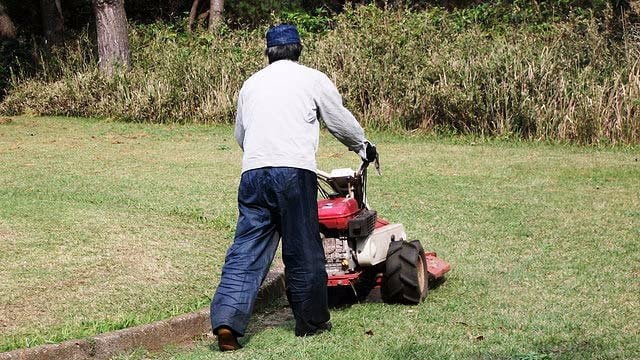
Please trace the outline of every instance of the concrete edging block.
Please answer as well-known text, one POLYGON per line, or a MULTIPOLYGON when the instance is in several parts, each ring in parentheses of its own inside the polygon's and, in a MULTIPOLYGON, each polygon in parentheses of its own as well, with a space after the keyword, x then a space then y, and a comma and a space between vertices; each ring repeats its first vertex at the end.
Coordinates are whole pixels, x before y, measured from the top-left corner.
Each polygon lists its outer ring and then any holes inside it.
MULTIPOLYGON (((42 345, 32 348, 14 350, 9 352, 0 353, 0 360, 83 360, 87 359, 96 360, 108 359, 116 355, 142 348, 151 351, 161 350, 165 346, 172 344, 179 344, 205 334, 211 331, 209 308, 152 323, 102 334, 86 339, 69 340, 59 344, 42 345)), ((281 269, 276 269, 268 274, 259 291, 255 306, 255 311, 259 311, 265 308, 269 303, 283 295, 285 291, 284 280, 284 275, 281 269)))

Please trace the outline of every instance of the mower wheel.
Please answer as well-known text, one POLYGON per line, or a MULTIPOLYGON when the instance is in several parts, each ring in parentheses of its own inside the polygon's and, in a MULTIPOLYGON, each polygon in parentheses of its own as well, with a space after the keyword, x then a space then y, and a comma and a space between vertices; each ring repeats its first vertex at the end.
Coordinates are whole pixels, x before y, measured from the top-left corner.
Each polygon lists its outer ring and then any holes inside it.
POLYGON ((382 280, 381 293, 383 301, 389 303, 418 304, 426 297, 428 290, 428 277, 426 256, 420 242, 416 240, 411 242, 399 241, 391 242, 387 253, 386 265, 386 270, 382 280))

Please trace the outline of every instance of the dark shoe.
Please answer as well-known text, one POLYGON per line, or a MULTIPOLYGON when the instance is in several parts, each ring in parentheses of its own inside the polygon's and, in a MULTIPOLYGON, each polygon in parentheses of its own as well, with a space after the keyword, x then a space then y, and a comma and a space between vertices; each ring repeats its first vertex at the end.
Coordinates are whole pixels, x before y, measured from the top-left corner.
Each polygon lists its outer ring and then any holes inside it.
POLYGON ((218 344, 220 351, 232 351, 237 350, 243 347, 238 343, 236 335, 234 334, 232 330, 226 327, 222 327, 217 330, 217 334, 218 344))
POLYGON ((328 321, 318 326, 315 330, 306 332, 301 334, 297 333, 296 332, 296 336, 311 336, 320 334, 326 331, 327 332, 331 330, 332 329, 332 325, 330 321, 328 321))
POLYGON ((322 325, 318 327, 318 331, 315 333, 321 333, 325 331, 331 331, 332 327, 332 323, 329 321, 326 322, 322 324, 322 325))

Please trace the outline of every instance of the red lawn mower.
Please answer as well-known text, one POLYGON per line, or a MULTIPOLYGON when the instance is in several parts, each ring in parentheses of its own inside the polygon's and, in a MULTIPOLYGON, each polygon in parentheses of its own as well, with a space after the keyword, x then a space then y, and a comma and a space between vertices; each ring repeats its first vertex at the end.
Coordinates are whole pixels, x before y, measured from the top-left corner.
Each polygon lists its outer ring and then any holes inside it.
MULTIPOLYGON (((318 200, 318 213, 321 236, 325 252, 330 302, 332 295, 346 290, 361 300, 367 297, 372 288, 380 287, 382 300, 388 303, 419 304, 427 295, 430 281, 441 281, 450 269, 450 265, 436 256, 436 252, 425 252, 419 240, 409 241, 403 224, 395 224, 378 217, 377 212, 369 208, 366 195, 368 162, 364 161, 357 172, 351 169, 337 169, 328 173, 318 170, 319 189, 322 199, 318 200)), ((379 161, 375 160, 375 166, 379 173, 379 161)))

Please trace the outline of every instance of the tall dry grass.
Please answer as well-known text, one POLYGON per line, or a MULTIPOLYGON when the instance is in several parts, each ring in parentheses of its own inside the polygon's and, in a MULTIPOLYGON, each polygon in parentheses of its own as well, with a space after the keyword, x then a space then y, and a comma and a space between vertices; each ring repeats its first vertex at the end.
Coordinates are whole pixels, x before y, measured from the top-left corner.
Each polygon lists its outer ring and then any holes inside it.
POLYGON ((363 121, 369 125, 386 128, 443 128, 456 131, 494 135, 517 134, 526 138, 567 140, 589 143, 601 141, 637 143, 640 138, 639 93, 640 89, 639 48, 630 31, 627 41, 617 43, 594 18, 579 19, 551 25, 544 29, 525 27, 505 29, 491 32, 474 25, 460 31, 445 18, 431 12, 411 14, 400 12, 384 12, 368 6, 338 22, 337 28, 317 44, 315 65, 332 75, 363 121))
MULTIPOLYGON (((472 23, 461 25, 456 16, 437 9, 426 11, 384 10, 371 5, 347 10, 336 18, 332 29, 321 35, 310 34, 305 38, 302 62, 325 72, 335 81, 352 111, 367 127, 395 130, 425 129, 488 135, 514 135, 529 139, 542 139, 591 143, 638 143, 640 139, 640 73, 638 37, 633 27, 627 28, 621 41, 594 17, 581 16, 558 23, 488 28, 472 23)), ((180 33, 163 24, 132 28, 131 35, 133 66, 132 71, 107 78, 96 71, 90 43, 86 39, 67 49, 57 58, 46 60, 41 77, 18 80, 0 107, 2 113, 25 113, 104 117, 136 121, 165 122, 229 122, 233 120, 237 92, 245 79, 266 64, 263 54, 263 31, 225 31, 215 36, 203 33, 192 35, 180 33)))

